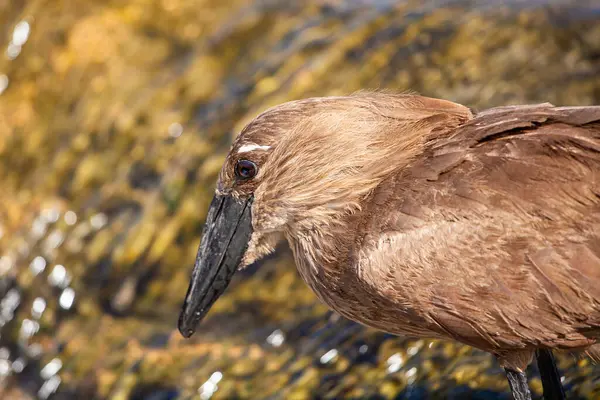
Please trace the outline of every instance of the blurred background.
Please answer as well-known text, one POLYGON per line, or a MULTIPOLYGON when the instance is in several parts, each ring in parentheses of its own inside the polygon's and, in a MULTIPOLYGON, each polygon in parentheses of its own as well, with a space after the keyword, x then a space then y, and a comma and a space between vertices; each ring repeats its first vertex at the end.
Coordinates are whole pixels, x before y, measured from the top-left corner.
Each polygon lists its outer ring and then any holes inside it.
MULTIPOLYGON (((410 399, 509 399, 504 374, 490 355, 456 344, 394 337, 361 327, 329 313, 300 280, 285 245, 276 256, 238 275, 225 296, 219 300, 192 340, 183 340, 175 328, 216 177, 231 140, 248 121, 269 106, 306 96, 347 94, 365 88, 412 90, 482 109, 490 106, 548 101, 558 105, 600 104, 600 1, 556 1, 228 0, 0 0, 0 399, 316 399, 327 398, 410 399)), ((559 358, 569 398, 600 398, 600 368, 566 354, 559 358)), ((535 365, 529 371, 536 397, 542 393, 535 365)))

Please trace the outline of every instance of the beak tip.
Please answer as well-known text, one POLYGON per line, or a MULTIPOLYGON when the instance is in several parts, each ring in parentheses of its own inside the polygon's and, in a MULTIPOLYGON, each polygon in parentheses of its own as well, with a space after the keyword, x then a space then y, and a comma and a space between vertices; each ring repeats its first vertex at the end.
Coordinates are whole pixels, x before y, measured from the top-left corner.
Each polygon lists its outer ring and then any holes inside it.
POLYGON ((186 339, 189 339, 195 332, 194 330, 190 329, 184 329, 180 328, 179 330, 181 335, 186 339))
POLYGON ((191 337, 195 332, 195 327, 191 326, 191 325, 186 317, 182 314, 179 319, 178 325, 178 329, 180 333, 183 337, 187 339, 191 337))

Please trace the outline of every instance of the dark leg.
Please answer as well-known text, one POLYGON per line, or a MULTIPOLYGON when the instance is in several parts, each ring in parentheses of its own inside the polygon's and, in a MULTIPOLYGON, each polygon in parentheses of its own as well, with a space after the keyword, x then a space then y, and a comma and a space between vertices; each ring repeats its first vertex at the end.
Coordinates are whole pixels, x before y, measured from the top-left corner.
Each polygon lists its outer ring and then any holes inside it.
POLYGON ((531 400, 531 394, 529 388, 526 374, 523 372, 519 372, 509 369, 505 368, 506 375, 509 382, 510 389, 515 400, 531 400))
POLYGON ((543 349, 539 349, 536 353, 538 369, 539 369, 543 386, 544 400, 564 400, 566 399, 563 387, 561 381, 561 377, 557 367, 551 350, 543 349))

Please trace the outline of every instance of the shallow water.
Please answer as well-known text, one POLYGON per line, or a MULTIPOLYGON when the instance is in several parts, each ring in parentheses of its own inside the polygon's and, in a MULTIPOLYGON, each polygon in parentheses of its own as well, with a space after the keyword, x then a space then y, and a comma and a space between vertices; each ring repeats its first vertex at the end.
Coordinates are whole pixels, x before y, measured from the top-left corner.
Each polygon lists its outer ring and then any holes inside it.
MULTIPOLYGON (((549 101, 556 104, 600 104, 600 6, 597 1, 513 1, 500 8, 495 1, 416 1, 318 0, 295 2, 280 0, 231 1, 201 0, 149 1, 0 1, 0 222, 0 394, 3 398, 112 398, 116 399, 227 398, 303 399, 308 398, 454 398, 509 399, 503 373, 489 355, 457 344, 391 337, 353 324, 328 312, 298 278, 287 250, 238 276, 191 340, 182 340, 175 327, 216 175, 233 136, 251 118, 269 106, 295 98, 349 93, 364 88, 390 88, 446 98, 480 109, 496 105, 549 101)), ((570 398, 599 398, 600 392, 599 368, 565 355, 559 359, 570 398)), ((538 396, 542 386, 536 377, 531 383, 538 396)))

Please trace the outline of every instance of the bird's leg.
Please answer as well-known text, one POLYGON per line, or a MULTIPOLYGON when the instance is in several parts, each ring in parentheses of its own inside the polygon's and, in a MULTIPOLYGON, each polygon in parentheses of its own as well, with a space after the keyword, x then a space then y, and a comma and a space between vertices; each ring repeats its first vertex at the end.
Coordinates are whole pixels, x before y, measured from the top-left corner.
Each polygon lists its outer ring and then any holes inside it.
POLYGON ((534 355, 534 351, 529 349, 524 349, 526 350, 506 351, 495 353, 501 366, 505 371, 510 387, 513 396, 515 400, 531 400, 531 395, 525 371, 527 367, 531 362, 534 355))
POLYGON ((545 349, 539 349, 536 353, 538 368, 540 372, 543 388, 544 400, 565 400, 566 398, 561 381, 561 377, 551 350, 545 349))
POLYGON ((509 368, 505 368, 506 375, 510 386, 511 392, 515 400, 532 400, 531 395, 528 384, 527 377, 525 372, 519 372, 515 370, 509 368))

